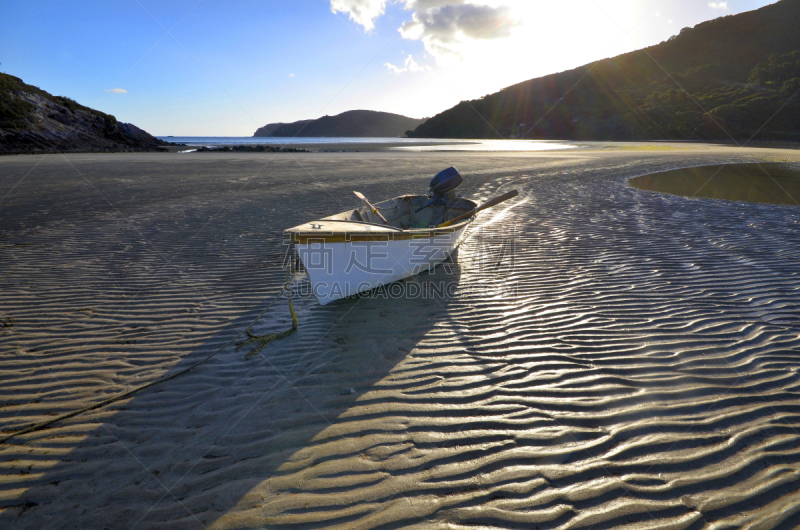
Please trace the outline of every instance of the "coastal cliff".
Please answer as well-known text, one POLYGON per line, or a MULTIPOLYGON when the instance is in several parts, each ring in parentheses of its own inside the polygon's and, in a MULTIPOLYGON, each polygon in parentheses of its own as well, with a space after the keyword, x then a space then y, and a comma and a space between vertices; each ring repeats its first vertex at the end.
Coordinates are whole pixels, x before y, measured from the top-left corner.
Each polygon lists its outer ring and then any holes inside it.
POLYGON ((51 152, 104 152, 127 151, 156 151, 167 144, 132 124, 118 122, 115 117, 79 104, 73 100, 63 96, 54 96, 13 76, 0 73, 0 154, 51 152))

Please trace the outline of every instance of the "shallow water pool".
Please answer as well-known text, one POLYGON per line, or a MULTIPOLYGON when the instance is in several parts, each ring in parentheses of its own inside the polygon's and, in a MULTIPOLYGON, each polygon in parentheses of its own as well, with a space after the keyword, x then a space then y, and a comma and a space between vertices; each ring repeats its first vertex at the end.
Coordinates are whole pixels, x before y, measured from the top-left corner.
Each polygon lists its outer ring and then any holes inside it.
POLYGON ((742 164, 711 165, 673 170, 633 178, 628 181, 635 188, 687 197, 711 198, 728 200, 800 206, 800 167, 779 163, 748 163, 742 164))

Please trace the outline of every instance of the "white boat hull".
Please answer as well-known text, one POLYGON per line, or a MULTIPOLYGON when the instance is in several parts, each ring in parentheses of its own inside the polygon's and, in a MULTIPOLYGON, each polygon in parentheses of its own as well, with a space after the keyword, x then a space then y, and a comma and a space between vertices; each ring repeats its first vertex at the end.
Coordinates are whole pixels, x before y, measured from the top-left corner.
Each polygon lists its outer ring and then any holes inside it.
POLYGON ((406 195, 353 210, 349 210, 286 230, 309 276, 314 294, 322 305, 409 277, 430 269, 447 258, 459 245, 467 226, 474 220, 477 206, 476 202, 458 197, 451 198, 445 203, 433 204, 427 196, 406 195), (456 224, 448 220, 462 217, 456 224))
POLYGON ((446 259, 460 244, 467 224, 453 231, 428 237, 387 240, 374 240, 331 242, 321 238, 317 241, 311 240, 296 244, 296 249, 309 277, 314 295, 322 305, 409 277, 432 268, 446 259))

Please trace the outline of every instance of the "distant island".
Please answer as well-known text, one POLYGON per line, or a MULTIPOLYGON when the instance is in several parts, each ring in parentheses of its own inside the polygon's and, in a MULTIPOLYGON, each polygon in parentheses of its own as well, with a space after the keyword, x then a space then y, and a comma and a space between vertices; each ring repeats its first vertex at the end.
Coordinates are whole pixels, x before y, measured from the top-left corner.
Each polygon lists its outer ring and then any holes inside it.
POLYGON ((67 97, 53 95, 32 85, 28 85, 18 78, 7 74, 0 73, 0 154, 51 152, 105 152, 128 151, 155 151, 163 149, 168 143, 158 139, 132 124, 118 122, 114 116, 86 107, 67 97))
POLYGON ((758 10, 717 18, 683 30, 679 34, 660 44, 560 73, 526 81, 474 101, 466 101, 429 119, 406 136, 421 138, 505 138, 603 140, 746 140, 756 134, 759 139, 800 142, 800 0, 782 0, 758 10))
POLYGON ((302 120, 290 123, 271 123, 260 128, 255 132, 254 137, 399 137, 404 135, 407 130, 416 128, 426 119, 415 119, 392 113, 363 110, 352 110, 333 116, 326 116, 312 120, 302 120))

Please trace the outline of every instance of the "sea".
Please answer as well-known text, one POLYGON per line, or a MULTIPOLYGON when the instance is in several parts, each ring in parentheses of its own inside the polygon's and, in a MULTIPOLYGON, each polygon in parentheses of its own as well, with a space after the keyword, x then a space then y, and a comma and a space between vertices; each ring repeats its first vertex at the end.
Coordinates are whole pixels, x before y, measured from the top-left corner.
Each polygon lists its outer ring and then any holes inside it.
POLYGON ((581 146, 570 142, 543 140, 493 140, 406 138, 376 137, 211 137, 189 136, 158 136, 160 140, 185 144, 192 147, 230 145, 290 145, 351 144, 355 146, 362 144, 386 144, 389 149, 421 151, 541 151, 571 149, 581 146))

